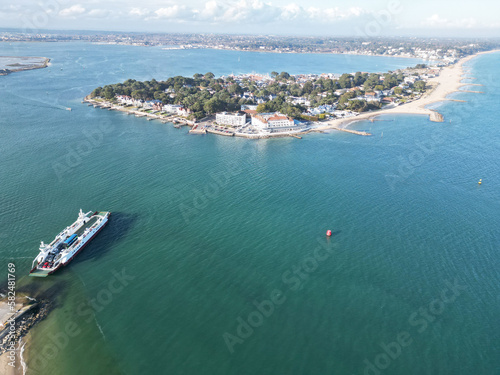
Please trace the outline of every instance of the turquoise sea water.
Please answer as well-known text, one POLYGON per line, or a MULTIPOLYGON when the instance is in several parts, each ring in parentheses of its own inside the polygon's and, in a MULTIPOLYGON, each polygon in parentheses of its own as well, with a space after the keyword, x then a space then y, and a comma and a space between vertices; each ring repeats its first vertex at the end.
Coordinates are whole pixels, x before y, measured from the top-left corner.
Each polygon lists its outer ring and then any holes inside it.
POLYGON ((497 115, 500 81, 496 72, 500 54, 484 55, 471 61, 467 66, 483 94, 459 93, 452 96, 466 103, 450 102, 439 107, 447 122, 435 124, 420 116, 384 116, 382 121, 357 123, 353 128, 371 131, 374 137, 360 137, 345 133, 313 134, 301 139, 250 140, 210 136, 192 136, 169 125, 81 105, 80 100, 96 86, 131 79, 149 79, 211 71, 218 75, 227 73, 285 71, 292 73, 364 71, 384 71, 412 65, 419 61, 373 57, 313 55, 281 55, 219 51, 165 51, 158 48, 37 43, 0 45, 0 54, 52 57, 51 67, 0 77, 0 251, 1 265, 14 260, 19 277, 28 272, 40 240, 48 241, 75 218, 79 209, 113 211, 109 225, 67 268, 48 279, 22 278, 19 286, 54 297, 56 309, 32 331, 27 360, 28 374, 411 374, 500 374, 499 279, 499 137, 497 115), (328 242, 323 234, 328 228, 335 233, 328 242))

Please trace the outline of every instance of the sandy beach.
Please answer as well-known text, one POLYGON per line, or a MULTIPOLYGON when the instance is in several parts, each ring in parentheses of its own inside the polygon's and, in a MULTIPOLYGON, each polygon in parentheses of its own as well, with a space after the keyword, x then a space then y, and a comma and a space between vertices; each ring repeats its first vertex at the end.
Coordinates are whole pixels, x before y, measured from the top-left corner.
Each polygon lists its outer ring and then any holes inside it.
POLYGON ((433 86, 433 89, 425 94, 419 99, 391 108, 363 113, 358 116, 345 119, 337 119, 322 123, 316 130, 325 130, 335 128, 343 128, 355 122, 387 114, 406 114, 427 115, 431 121, 442 122, 442 117, 437 111, 426 108, 429 105, 434 103, 454 99, 448 99, 447 96, 452 93, 457 92, 462 86, 472 86, 476 84, 460 82, 464 79, 463 64, 480 55, 490 53, 499 52, 498 50, 494 50, 471 55, 463 58, 453 65, 443 68, 438 77, 428 80, 427 84, 433 86))
MULTIPOLYGON (((16 357, 14 361, 14 366, 9 365, 9 362, 12 363, 12 359, 9 356, 9 352, 6 352, 0 355, 0 374, 11 375, 18 375, 23 374, 22 361, 20 356, 20 349, 24 344, 24 338, 15 343, 16 346, 19 350, 16 350, 16 357)), ((2 328, 8 324, 8 319, 12 317, 12 314, 6 299, 0 301, 0 326, 2 328)), ((15 311, 21 310, 25 306, 21 303, 17 302, 15 306, 15 311)))
POLYGON ((13 363, 9 357, 9 353, 7 352, 0 355, 0 374, 9 375, 24 375, 23 362, 23 358, 21 358, 21 348, 24 346, 26 338, 22 338, 17 344, 16 357, 14 361, 14 366, 9 365, 9 363, 13 363))

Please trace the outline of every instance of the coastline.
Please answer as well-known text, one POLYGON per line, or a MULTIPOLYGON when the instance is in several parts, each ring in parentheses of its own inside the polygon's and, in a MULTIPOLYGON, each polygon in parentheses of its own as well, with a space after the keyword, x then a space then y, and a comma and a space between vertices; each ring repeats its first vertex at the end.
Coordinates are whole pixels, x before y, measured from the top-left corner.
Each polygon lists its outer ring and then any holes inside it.
MULTIPOLYGON (((392 114, 415 115, 425 115, 433 122, 444 122, 444 117, 437 110, 426 108, 430 105, 439 102, 450 101, 465 102, 462 100, 450 99, 446 96, 459 91, 462 86, 483 86, 475 83, 462 83, 461 80, 469 78, 464 76, 463 64, 480 55, 499 52, 500 50, 492 50, 478 53, 464 57, 454 64, 442 68, 437 77, 430 79, 426 82, 431 88, 420 98, 400 105, 373 111, 365 112, 353 117, 334 119, 315 123, 305 131, 292 132, 288 133, 264 134, 241 133, 229 128, 225 128, 219 131, 175 115, 161 115, 140 110, 134 107, 124 107, 102 99, 91 99, 90 95, 85 97, 82 102, 97 107, 110 110, 117 110, 138 117, 145 117, 149 120, 157 119, 164 123, 169 122, 181 125, 173 125, 177 127, 184 125, 192 127, 190 134, 202 134, 211 133, 224 136, 235 136, 253 139, 284 137, 293 137, 298 138, 312 132, 322 132, 328 130, 337 130, 368 137, 370 133, 348 129, 350 125, 359 121, 370 120, 381 115, 392 114)), ((480 93, 480 91, 467 91, 462 92, 469 92, 480 93)))
POLYGON ((24 359, 28 356, 25 352, 26 344, 29 343, 31 335, 30 331, 37 323, 45 318, 50 312, 49 301, 42 299, 33 303, 34 298, 24 295, 19 295, 13 311, 6 300, 0 300, 0 326, 2 329, 0 332, 0 373, 8 375, 24 375, 26 371, 26 363, 24 359), (30 300, 27 302, 19 302, 20 297, 30 300), (13 351, 15 355, 11 356, 13 351))
POLYGON ((437 122, 444 122, 443 116, 438 111, 427 108, 427 106, 438 102, 447 101, 461 101, 447 98, 447 96, 455 92, 460 91, 460 88, 466 86, 480 86, 482 85, 461 82, 464 78, 463 64, 480 55, 499 52, 500 50, 493 50, 478 53, 464 57, 456 63, 450 66, 443 68, 438 77, 429 80, 427 83, 433 86, 432 90, 419 99, 395 107, 369 112, 363 113, 357 116, 345 119, 336 119, 321 123, 317 123, 319 126, 314 129, 319 131, 340 128, 345 128, 354 123, 359 121, 371 119, 381 115, 390 114, 423 115, 429 116, 430 121, 437 122))
POLYGON ((16 352, 15 366, 9 365, 10 360, 8 357, 7 353, 0 355, 0 373, 7 375, 25 375, 24 360, 24 348, 27 341, 26 336, 19 341, 16 352))
MULTIPOLYGON (((400 58, 409 59, 415 59, 426 60, 422 58, 417 56, 390 55, 378 54, 371 54, 363 53, 347 52, 325 51, 274 51, 270 50, 250 49, 246 49, 224 48, 213 46, 205 46, 198 48, 175 48, 177 50, 204 49, 215 50, 219 50, 241 52, 266 53, 275 54, 309 54, 332 55, 357 56, 380 57, 400 58)), ((164 49, 174 49, 174 48, 161 48, 164 49)))
MULTIPOLYGON (((0 76, 3 75, 9 75, 7 74, 18 72, 31 70, 38 69, 42 69, 48 67, 50 64, 50 58, 44 57, 34 57, 36 58, 43 59, 43 61, 29 65, 16 67, 12 68, 0 69, 0 76)), ((21 61, 27 57, 24 56, 0 56, 0 58, 13 58, 18 59, 21 61)), ((20 63, 15 63, 18 64, 20 63)))

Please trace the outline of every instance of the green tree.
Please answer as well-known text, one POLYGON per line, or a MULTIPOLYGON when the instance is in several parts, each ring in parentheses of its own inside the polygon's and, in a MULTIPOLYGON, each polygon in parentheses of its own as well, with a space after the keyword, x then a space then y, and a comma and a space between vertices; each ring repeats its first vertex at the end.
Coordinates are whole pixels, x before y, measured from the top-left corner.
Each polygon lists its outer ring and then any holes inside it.
POLYGON ((347 108, 353 111, 362 112, 366 110, 367 109, 367 105, 366 101, 362 100, 358 100, 357 99, 350 101, 347 108))
POLYGON ((229 93, 239 95, 243 94, 244 91, 239 84, 236 83, 229 86, 228 91, 229 93))
POLYGON ((348 91, 340 96, 339 100, 339 104, 342 105, 346 104, 349 100, 350 99, 352 99, 356 97, 356 93, 352 91, 348 91))
POLYGON ((97 87, 99 88, 94 89, 91 94, 91 96, 92 98, 97 97, 101 97, 102 95, 102 87, 97 87))
POLYGON ((115 94, 113 88, 110 86, 105 86, 104 89, 103 93, 102 93, 105 99, 110 100, 114 98, 115 96, 115 94))
POLYGON ((304 93, 308 94, 312 93, 313 89, 313 83, 312 85, 311 81, 307 81, 303 86, 302 90, 303 90, 304 93))
POLYGON ((257 106, 256 111, 260 113, 263 113, 268 111, 266 104, 267 103, 262 103, 257 106))
POLYGON ((353 79, 353 82, 355 86, 359 86, 363 84, 364 80, 363 76, 361 72, 356 72, 353 79))
POLYGON ((413 88, 417 91, 421 91, 421 92, 425 91, 426 85, 424 81, 420 80, 414 83, 413 88))
POLYGON ((402 95, 403 94, 403 90, 402 88, 398 86, 399 87, 395 87, 394 90, 394 94, 398 95, 402 95))
POLYGON ((351 88, 352 86, 352 76, 348 74, 344 73, 339 79, 338 82, 341 88, 345 89, 346 88, 351 88))
POLYGON ((224 105, 219 99, 215 98, 212 98, 206 102, 203 107, 203 108, 206 113, 213 114, 223 110, 224 109, 224 105))
POLYGON ((286 72, 281 72, 279 76, 280 79, 288 80, 290 78, 290 74, 286 72))

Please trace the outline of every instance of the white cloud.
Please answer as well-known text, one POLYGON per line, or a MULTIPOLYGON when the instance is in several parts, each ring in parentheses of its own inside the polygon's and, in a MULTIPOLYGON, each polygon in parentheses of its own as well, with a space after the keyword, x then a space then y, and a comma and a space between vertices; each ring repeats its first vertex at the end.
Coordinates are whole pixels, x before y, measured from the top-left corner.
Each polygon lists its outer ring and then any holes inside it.
POLYGON ((363 16, 369 13, 363 9, 359 7, 352 7, 342 11, 339 7, 322 9, 318 8, 310 7, 306 11, 309 18, 316 21, 327 22, 332 22, 363 16))
POLYGON ((59 15, 63 17, 71 17, 85 13, 86 10, 79 4, 64 9, 59 12, 59 15))
POLYGON ((88 14, 90 17, 97 18, 104 18, 111 14, 111 11, 106 9, 94 9, 90 11, 89 10, 88 14))
POLYGON ((129 12, 128 11, 129 15, 142 17, 147 15, 151 12, 147 9, 135 8, 132 8, 129 12))
MULTIPOLYGON (((167 3, 160 7, 153 7, 146 2, 142 3, 136 3, 138 6, 119 11, 118 14, 136 18, 143 22, 153 21, 170 20, 180 23, 185 22, 191 22, 195 25, 209 24, 222 27, 226 25, 255 25, 262 26, 287 25, 291 27, 291 21, 300 21, 301 25, 309 25, 319 23, 330 23, 367 15, 368 12, 359 7, 343 8, 335 7, 323 9, 312 7, 305 8, 299 3, 290 3, 283 6, 274 5, 266 0, 205 0, 205 2, 197 5, 184 5, 180 2, 174 3, 167 3)), ((115 9, 107 8, 85 9, 82 5, 78 4, 59 11, 59 16, 69 18, 84 14, 89 18, 105 18, 117 13, 115 9)), ((85 4, 89 4, 95 0, 86 0, 85 4)))
POLYGON ((178 18, 176 19, 181 20, 187 16, 188 18, 190 13, 185 6, 173 5, 172 6, 161 8, 155 11, 156 18, 160 18, 167 19, 178 18))
POLYGON ((271 21, 280 14, 277 8, 269 4, 264 3, 258 0, 242 0, 238 2, 226 7, 222 20, 227 20, 230 22, 244 22, 261 23, 271 21))
POLYGON ((202 10, 195 10, 193 11, 196 16, 196 18, 204 20, 211 19, 215 20, 222 16, 224 13, 224 8, 222 5, 218 4, 216 0, 213 0, 206 2, 202 10))
POLYGON ((448 20, 447 18, 443 18, 437 14, 433 14, 433 15, 429 17, 422 22, 422 25, 435 28, 469 28, 467 29, 473 28, 477 26, 477 20, 474 18, 466 18, 458 20, 448 20))
POLYGON ((281 12, 281 18, 285 20, 293 20, 305 15, 303 8, 298 5, 294 3, 282 7, 281 12))
POLYGON ((271 6, 258 0, 242 0, 230 3, 225 3, 214 0, 210 0, 204 4, 203 9, 194 9, 192 12, 196 20, 214 22, 230 23, 250 21, 257 23, 262 21, 262 16, 269 16, 268 11, 271 6))
POLYGON ((304 20, 309 20, 315 22, 334 22, 340 20, 357 17, 368 13, 361 8, 357 7, 352 7, 342 11, 339 7, 323 9, 311 7, 306 9, 294 2, 284 6, 278 6, 258 0, 241 0, 234 2, 228 3, 215 0, 206 1, 202 9, 194 9, 192 12, 197 20, 204 21, 230 23, 240 22, 255 23, 261 23, 281 21, 304 20))

